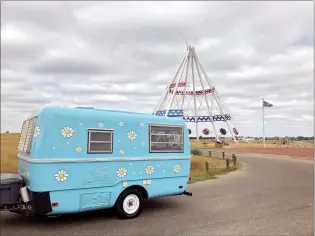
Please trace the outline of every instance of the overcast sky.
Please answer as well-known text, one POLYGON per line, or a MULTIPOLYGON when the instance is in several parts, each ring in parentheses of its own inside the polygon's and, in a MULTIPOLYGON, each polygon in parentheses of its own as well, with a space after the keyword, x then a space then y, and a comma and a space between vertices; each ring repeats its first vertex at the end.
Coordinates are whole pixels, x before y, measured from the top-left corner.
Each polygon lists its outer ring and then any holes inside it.
POLYGON ((262 122, 261 97, 275 106, 265 110, 266 136, 295 136, 300 135, 313 136, 314 91, 314 61, 313 48, 314 22, 313 2, 268 2, 259 1, 253 2, 130 2, 125 1, 117 2, 21 2, 1 2, 1 131, 19 132, 23 120, 42 107, 48 105, 79 106, 91 106, 101 108, 126 110, 152 113, 167 84, 171 81, 186 51, 186 46, 175 28, 179 28, 189 44, 195 47, 200 60, 212 82, 231 112, 234 126, 238 129, 241 135, 262 136, 262 122))

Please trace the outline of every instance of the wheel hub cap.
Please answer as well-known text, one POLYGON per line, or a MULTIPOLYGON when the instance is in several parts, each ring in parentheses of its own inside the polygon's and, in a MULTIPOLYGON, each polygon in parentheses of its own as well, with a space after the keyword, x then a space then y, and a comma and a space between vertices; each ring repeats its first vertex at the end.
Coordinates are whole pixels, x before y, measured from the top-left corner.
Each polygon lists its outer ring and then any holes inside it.
POLYGON ((123 208, 126 213, 131 214, 135 213, 139 208, 140 204, 140 201, 137 195, 133 194, 129 194, 124 200, 123 204, 123 208))

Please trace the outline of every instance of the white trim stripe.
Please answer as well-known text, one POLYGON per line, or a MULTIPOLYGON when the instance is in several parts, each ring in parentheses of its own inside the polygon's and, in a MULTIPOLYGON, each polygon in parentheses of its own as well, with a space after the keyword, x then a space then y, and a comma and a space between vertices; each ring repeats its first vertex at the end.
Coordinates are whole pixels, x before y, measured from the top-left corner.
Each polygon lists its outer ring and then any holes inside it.
POLYGON ((190 160, 191 156, 170 157, 151 157, 135 158, 131 157, 117 158, 92 158, 72 159, 38 159, 28 158, 19 154, 18 153, 18 158, 25 161, 29 163, 74 163, 95 162, 116 162, 137 161, 151 161, 172 160, 190 160))

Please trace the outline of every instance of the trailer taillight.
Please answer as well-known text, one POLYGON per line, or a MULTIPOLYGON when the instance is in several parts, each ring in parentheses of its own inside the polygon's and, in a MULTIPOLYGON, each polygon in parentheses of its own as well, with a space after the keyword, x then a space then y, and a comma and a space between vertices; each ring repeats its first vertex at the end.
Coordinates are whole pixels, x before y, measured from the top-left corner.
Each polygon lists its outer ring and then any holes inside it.
POLYGON ((58 206, 58 202, 54 202, 50 205, 52 205, 52 207, 54 207, 58 206))

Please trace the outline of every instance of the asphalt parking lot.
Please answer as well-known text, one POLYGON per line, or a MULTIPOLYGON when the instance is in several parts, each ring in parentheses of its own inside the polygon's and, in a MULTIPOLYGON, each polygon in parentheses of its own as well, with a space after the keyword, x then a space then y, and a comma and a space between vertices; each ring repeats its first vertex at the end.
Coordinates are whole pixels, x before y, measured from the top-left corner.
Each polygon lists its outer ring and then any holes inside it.
POLYGON ((193 193, 193 197, 183 196, 177 196, 148 200, 145 205, 144 212, 138 218, 130 220, 119 220, 110 211, 102 211, 71 215, 45 220, 38 220, 9 213, 1 213, 1 235, 6 236, 12 235, 16 236, 27 235, 37 236, 54 235, 139 235, 263 235, 314 235, 314 208, 313 204, 314 184, 314 170, 313 161, 293 159, 289 158, 263 157, 258 156, 252 157, 244 155, 239 157, 240 161, 244 163, 244 169, 222 176, 218 179, 196 183, 189 186, 188 190, 193 193))

